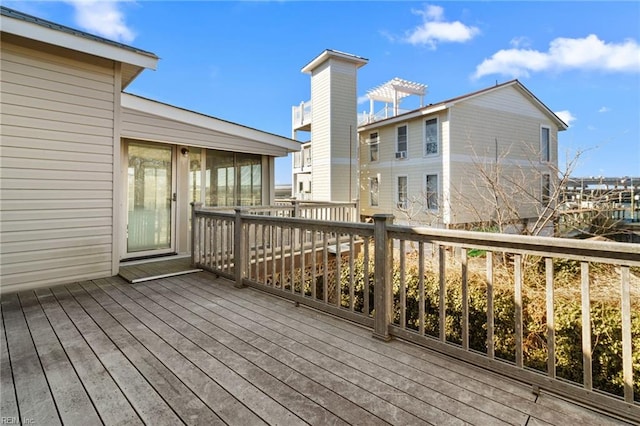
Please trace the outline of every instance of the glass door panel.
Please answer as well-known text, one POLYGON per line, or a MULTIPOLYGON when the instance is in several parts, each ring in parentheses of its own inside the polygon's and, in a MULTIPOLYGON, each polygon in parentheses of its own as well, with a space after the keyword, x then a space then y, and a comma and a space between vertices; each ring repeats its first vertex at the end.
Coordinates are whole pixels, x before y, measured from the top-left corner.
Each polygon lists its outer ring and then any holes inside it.
POLYGON ((127 253, 158 252, 167 252, 172 250, 172 202, 174 191, 172 172, 173 168, 172 164, 173 150, 171 146, 156 145, 130 142, 128 146, 128 187, 127 249, 127 253))

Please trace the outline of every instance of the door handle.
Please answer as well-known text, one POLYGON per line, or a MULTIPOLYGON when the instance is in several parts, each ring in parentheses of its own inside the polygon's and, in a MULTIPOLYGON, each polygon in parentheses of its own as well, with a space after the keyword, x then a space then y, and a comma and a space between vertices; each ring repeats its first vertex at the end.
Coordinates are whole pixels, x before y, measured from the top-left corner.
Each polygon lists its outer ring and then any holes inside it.
POLYGON ((177 201, 177 193, 174 192, 172 195, 172 196, 171 200, 175 202, 177 201))

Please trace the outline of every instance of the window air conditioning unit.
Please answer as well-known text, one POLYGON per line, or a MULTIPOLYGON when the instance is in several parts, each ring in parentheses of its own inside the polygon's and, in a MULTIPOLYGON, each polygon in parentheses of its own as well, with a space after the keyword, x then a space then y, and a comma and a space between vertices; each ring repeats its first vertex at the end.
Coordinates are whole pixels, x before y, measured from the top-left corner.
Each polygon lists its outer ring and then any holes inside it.
POLYGON ((407 152, 405 151, 395 152, 395 158, 398 159, 406 159, 407 157, 407 152))

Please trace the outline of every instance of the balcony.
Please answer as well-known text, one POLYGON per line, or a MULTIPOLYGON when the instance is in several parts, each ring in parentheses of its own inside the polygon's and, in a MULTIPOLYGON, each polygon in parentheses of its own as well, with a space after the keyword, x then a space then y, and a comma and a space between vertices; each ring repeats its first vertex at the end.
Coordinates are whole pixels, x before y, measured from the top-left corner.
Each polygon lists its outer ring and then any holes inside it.
MULTIPOLYGON (((509 236, 395 226, 389 217, 378 216, 373 224, 355 223, 356 205, 295 202, 287 205, 233 210, 194 208, 192 264, 206 271, 174 276, 162 261, 146 264, 147 273, 165 278, 131 284, 116 276, 15 294, 2 294, 2 415, 6 422, 29 424, 406 424, 631 424, 640 422, 639 395, 632 387, 638 380, 630 323, 640 296, 628 269, 640 265, 638 245, 509 236), (622 374, 621 395, 613 395, 597 388, 596 369, 582 368, 580 384, 564 380, 555 368, 556 348, 560 347, 560 323, 548 322, 545 337, 550 355, 549 371, 532 370, 527 364, 527 310, 531 302, 525 296, 538 293, 553 312, 562 296, 555 288, 553 272, 543 266, 559 259, 576 260, 581 278, 579 306, 588 306, 597 296, 598 283, 588 281, 595 264, 613 265, 620 277, 611 297, 619 299, 621 332, 611 332, 619 345, 622 374), (513 269, 514 300, 511 325, 513 357, 502 359, 497 346, 503 302, 498 291, 498 264, 503 261, 513 269), (472 310, 472 262, 482 258, 489 308, 479 317, 472 310), (542 256, 542 290, 527 294, 527 265, 533 256, 542 256), (454 318, 455 305, 445 305, 445 296, 431 304, 430 287, 444 296, 453 290, 454 282, 459 286, 461 316, 454 318), (486 349, 480 350, 472 330, 484 315, 486 349), (415 270, 436 280, 410 282, 415 270), (412 317, 414 301, 422 301, 418 317, 412 317)), ((591 339, 588 308, 582 319, 583 347, 579 362, 594 366, 600 342, 591 339)))
POLYGON ((311 114, 312 110, 311 101, 303 102, 298 106, 292 106, 292 130, 311 131, 311 114))

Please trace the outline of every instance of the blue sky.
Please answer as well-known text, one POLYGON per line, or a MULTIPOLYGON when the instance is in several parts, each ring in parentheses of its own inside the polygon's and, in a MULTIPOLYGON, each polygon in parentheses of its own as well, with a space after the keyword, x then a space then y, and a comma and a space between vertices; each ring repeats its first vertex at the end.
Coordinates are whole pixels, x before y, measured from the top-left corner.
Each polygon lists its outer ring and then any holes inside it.
MULTIPOLYGON (((370 60, 358 73, 358 95, 363 97, 367 90, 396 77, 429 85, 426 103, 438 102, 516 78, 571 126, 559 136, 560 166, 582 151, 574 176, 640 176, 640 2, 450 2, 370 1, 348 2, 278 1, 274 2, 144 1, 73 1, 2 1, 8 7, 150 51, 161 57, 157 71, 145 71, 126 91, 283 136, 291 137, 291 107, 310 98, 310 77, 299 70, 326 48, 356 54, 370 60)), ((290 159, 277 159, 276 183, 290 183, 290 159)), ((368 102, 359 103, 359 111, 368 110, 368 102)))

